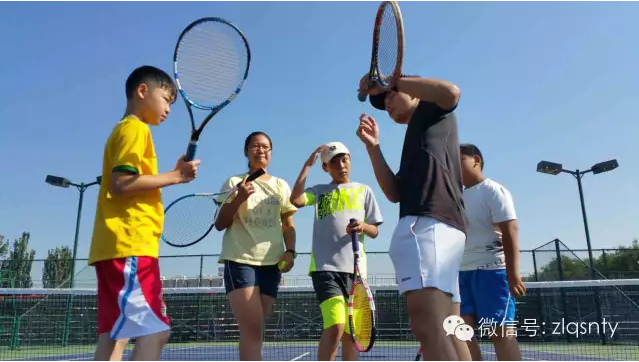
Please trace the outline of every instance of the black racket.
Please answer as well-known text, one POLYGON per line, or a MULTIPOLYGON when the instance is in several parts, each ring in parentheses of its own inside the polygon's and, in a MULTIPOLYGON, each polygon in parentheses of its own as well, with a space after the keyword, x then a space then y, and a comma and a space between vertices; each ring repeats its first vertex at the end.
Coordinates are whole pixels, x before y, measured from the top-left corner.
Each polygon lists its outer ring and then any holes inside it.
MULTIPOLYGON (((218 214, 220 208, 232 194, 238 190, 238 184, 236 186, 222 192, 214 193, 194 193, 185 195, 178 198, 168 205, 165 210, 165 217, 163 233, 161 237, 163 241, 172 246, 177 247, 187 247, 195 244, 204 239, 214 227, 218 214)), ((248 176, 246 182, 252 182, 266 172, 261 169, 248 176)))
MULTIPOLYGON (((395 1, 384 1, 379 6, 376 17, 374 26, 371 62, 368 78, 368 89, 373 88, 376 82, 386 89, 390 89, 394 87, 401 76, 404 52, 404 32, 402 16, 398 3, 395 1)), ((362 103, 367 99, 367 93, 359 93, 358 98, 362 103)))
POLYGON ((187 161, 193 160, 201 132, 212 117, 233 101, 242 89, 249 72, 251 56, 248 41, 242 32, 235 26, 224 19, 213 17, 206 17, 198 20, 190 24, 180 35, 174 52, 174 75, 178 89, 184 100, 190 117, 192 132, 185 159, 187 161), (198 128, 196 128, 192 108, 211 111, 198 128))

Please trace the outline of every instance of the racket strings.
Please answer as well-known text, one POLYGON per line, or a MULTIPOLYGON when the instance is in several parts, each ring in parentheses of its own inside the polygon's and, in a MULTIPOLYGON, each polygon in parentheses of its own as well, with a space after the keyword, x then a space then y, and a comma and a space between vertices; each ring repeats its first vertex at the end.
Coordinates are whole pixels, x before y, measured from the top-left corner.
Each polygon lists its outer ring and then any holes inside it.
POLYGON ((354 333, 353 335, 361 346, 366 346, 371 342, 372 336, 373 324, 371 307, 368 294, 365 288, 362 284, 357 284, 353 296, 353 305, 354 333))
POLYGON ((398 32, 396 15, 392 6, 386 5, 383 12, 379 33, 379 44, 377 58, 378 73, 380 77, 383 80, 392 76, 395 70, 397 64, 398 50, 398 32))
POLYGON ((207 107, 213 107, 222 103, 235 93, 243 80, 249 61, 248 46, 240 34, 230 26, 216 21, 206 21, 192 28, 184 35, 179 43, 176 60, 180 85, 190 100, 199 105, 207 107))
POLYGON ((206 195, 197 195, 185 198, 174 204, 168 209, 165 217, 163 238, 172 244, 181 245, 185 245, 201 239, 206 236, 211 229, 217 216, 218 207, 219 203, 213 197, 206 195))

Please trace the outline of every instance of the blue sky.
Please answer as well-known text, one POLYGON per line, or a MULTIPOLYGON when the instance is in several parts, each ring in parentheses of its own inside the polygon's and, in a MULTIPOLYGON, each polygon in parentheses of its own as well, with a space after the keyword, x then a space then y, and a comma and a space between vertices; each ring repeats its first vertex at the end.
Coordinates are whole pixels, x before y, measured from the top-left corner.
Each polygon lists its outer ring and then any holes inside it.
MULTIPOLYGON (((75 182, 91 182, 100 172, 104 142, 125 109, 124 82, 131 69, 147 63, 170 71, 175 40, 185 25, 202 16, 221 16, 239 25, 250 41, 253 58, 249 78, 239 98, 212 120, 202 137, 198 156, 203 160, 197 181, 163 190, 166 203, 183 193, 216 191, 229 175, 244 171, 243 140, 250 131, 261 130, 270 134, 275 145, 270 173, 293 183, 304 161, 317 145, 338 140, 349 146, 354 161, 352 179, 373 186, 386 220, 378 238, 367 245, 368 250, 387 251, 399 208, 385 200, 376 182, 365 149, 355 134, 359 114, 369 112, 380 122, 382 150, 391 166, 397 170, 405 127, 393 124, 386 115, 356 100, 357 81, 368 68, 376 2, 310 3, 199 2, 187 3, 4 3, 0 5, 0 40, 4 55, 0 70, 4 85, 0 90, 0 152, 5 170, 0 180, 0 232, 12 239, 29 230, 37 258, 44 258, 48 249, 73 242, 78 192, 72 189, 53 188, 43 182, 47 174, 61 175, 75 182)), ((476 142, 486 157, 486 175, 505 185, 513 193, 520 222, 520 247, 529 250, 557 237, 573 248, 586 248, 576 182, 570 175, 550 176, 534 172, 537 162, 542 159, 564 163, 564 168, 588 168, 595 163, 617 157, 621 167, 612 172, 583 179, 593 247, 614 247, 638 237, 636 206, 639 202, 637 187, 636 134, 639 50, 634 45, 639 26, 634 15, 639 9, 636 3, 472 3, 402 2, 406 35, 405 72, 450 80, 463 90, 458 115, 461 142, 476 142)), ((169 171, 186 148, 190 129, 184 103, 179 99, 166 122, 153 130, 161 171, 169 171)), ((78 256, 87 257, 95 209, 97 186, 86 192, 78 256)), ((221 234, 185 250, 161 245, 161 255, 219 253, 221 234)), ((310 251, 312 210, 301 210, 296 218, 299 251, 310 251)), ((309 183, 324 182, 328 177, 318 166, 311 172, 309 183)), ((295 272, 304 275, 305 267, 295 272)))

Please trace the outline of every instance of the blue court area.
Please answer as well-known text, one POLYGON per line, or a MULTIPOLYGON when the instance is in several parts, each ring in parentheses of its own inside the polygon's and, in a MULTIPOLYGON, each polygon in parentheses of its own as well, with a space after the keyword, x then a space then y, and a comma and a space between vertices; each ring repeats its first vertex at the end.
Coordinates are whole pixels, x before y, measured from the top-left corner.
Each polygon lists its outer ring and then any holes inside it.
MULTIPOLYGON (((632 347, 635 353, 618 350, 629 348, 625 346, 600 346, 551 344, 547 346, 527 345, 521 345, 523 360, 534 361, 542 360, 565 361, 585 361, 628 360, 637 355, 636 347, 632 347), (616 353, 609 353, 605 351, 609 348, 613 348, 616 353)), ((161 359, 165 361, 180 360, 184 361, 239 360, 237 345, 228 345, 226 346, 170 346, 164 349, 161 359)), ((284 344, 265 346, 263 356, 264 360, 317 361, 316 344, 284 344)), ((398 360, 409 361, 414 360, 418 350, 417 346, 380 345, 375 347, 369 352, 360 354, 360 360, 398 360)), ((56 361, 63 360, 72 361, 93 360, 92 353, 61 354, 52 350, 49 356, 45 351, 39 350, 38 356, 28 357, 26 351, 22 351, 23 357, 10 360, 37 360, 56 361)), ((494 349, 489 345, 482 345, 483 356, 485 360, 496 360, 494 349)), ((129 360, 131 350, 126 350, 123 360, 129 360)), ((341 354, 338 350, 337 360, 341 360, 341 354)))

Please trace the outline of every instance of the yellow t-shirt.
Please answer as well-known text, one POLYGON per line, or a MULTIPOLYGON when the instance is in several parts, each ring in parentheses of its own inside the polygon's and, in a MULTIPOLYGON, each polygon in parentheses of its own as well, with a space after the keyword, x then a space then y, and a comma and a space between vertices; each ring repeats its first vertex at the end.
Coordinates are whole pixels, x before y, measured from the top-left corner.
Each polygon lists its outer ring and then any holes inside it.
MULTIPOLYGON (((225 230, 222 243, 222 251, 218 262, 222 263, 226 260, 253 265, 275 265, 285 250, 282 229, 282 215, 298 209, 289 202, 291 191, 289 185, 282 179, 272 176, 268 181, 257 180, 253 181, 255 191, 239 208, 230 227, 225 230)), ((240 183, 245 176, 245 174, 230 177, 221 188, 221 192, 231 188, 240 183)), ((233 200, 237 193, 227 199, 228 204, 233 200)))
POLYGON ((121 120, 114 128, 106 143, 103 158, 102 178, 99 194, 88 263, 92 264, 98 261, 133 256, 146 256, 159 257, 159 241, 162 231, 164 215, 160 189, 132 195, 114 196, 110 193, 110 188, 113 171, 124 170, 142 175, 158 175, 156 154, 149 126, 134 116, 128 116, 121 120))

